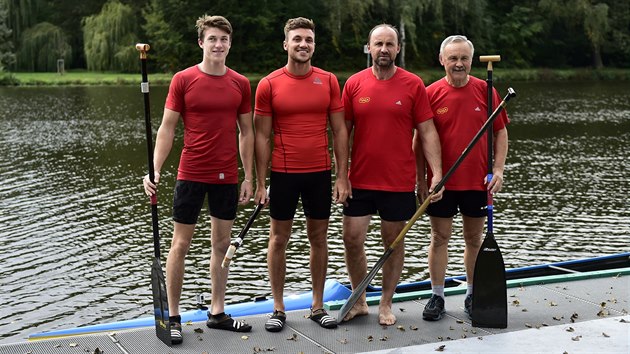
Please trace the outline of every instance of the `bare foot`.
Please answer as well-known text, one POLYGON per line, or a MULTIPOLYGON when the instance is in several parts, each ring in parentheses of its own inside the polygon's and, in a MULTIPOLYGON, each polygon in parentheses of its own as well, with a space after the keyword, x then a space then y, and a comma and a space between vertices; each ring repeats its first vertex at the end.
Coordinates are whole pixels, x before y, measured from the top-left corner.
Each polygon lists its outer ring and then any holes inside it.
POLYGON ((380 305, 379 308, 379 324, 388 326, 393 325, 396 323, 396 318, 394 314, 393 314, 391 310, 391 306, 385 305, 380 305))
POLYGON ((350 310, 347 314, 343 319, 344 322, 352 319, 357 316, 363 316, 368 314, 368 306, 366 302, 357 302, 350 310))

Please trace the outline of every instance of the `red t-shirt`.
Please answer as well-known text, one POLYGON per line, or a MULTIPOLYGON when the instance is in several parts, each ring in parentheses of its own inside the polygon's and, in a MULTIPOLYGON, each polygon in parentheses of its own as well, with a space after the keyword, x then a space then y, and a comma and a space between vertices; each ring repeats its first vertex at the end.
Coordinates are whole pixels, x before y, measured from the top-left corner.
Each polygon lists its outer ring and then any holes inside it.
MULTIPOLYGON (((446 173, 453 165, 478 131, 487 120, 487 86, 483 80, 470 76, 466 86, 459 88, 452 87, 444 78, 433 83, 427 89, 428 96, 434 113, 434 123, 440 137, 442 160, 442 172, 446 173)), ((483 180, 487 174, 487 135, 483 135, 445 184, 446 190, 486 190, 483 180)), ((495 132, 504 128, 509 123, 509 119, 504 109, 492 124, 495 132)), ((494 88, 493 105, 495 109, 502 99, 494 88)), ((429 170, 429 182, 432 175, 429 170)))
POLYGON ((368 68, 351 76, 347 81, 344 87, 342 98, 345 109, 345 119, 353 122, 354 130, 349 178, 353 188, 398 192, 414 191, 416 178, 415 156, 412 149, 413 129, 420 123, 431 119, 433 115, 428 101, 424 84, 418 76, 398 67, 393 77, 387 80, 377 80, 372 73, 372 68, 368 68))
POLYGON ((184 127, 184 145, 181 155, 177 179, 214 184, 232 184, 238 182, 237 137, 237 115, 251 112, 251 86, 247 78, 228 68, 225 75, 215 76, 204 73, 195 65, 177 73, 173 76, 165 104, 165 108, 181 113, 184 127))
POLYGON ((255 114, 266 117, 272 117, 273 121, 274 146, 272 154, 272 171, 290 173, 302 173, 326 171, 331 169, 331 157, 328 145, 328 119, 330 114, 343 111, 343 106, 340 99, 340 88, 335 75, 315 67, 307 75, 301 76, 292 75, 283 67, 273 72, 261 80, 257 86, 255 102, 255 114))

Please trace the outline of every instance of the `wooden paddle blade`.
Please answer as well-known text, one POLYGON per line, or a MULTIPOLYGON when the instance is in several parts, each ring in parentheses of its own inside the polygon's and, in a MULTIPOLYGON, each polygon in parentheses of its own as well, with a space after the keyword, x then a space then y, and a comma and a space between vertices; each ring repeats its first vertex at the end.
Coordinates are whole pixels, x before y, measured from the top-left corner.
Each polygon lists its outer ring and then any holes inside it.
POLYGON ((386 251, 380 258, 372 269, 368 274, 362 281, 353 291, 351 295, 341 308, 338 314, 337 320, 338 324, 342 322, 344 318, 353 307, 365 291, 380 269, 381 269, 385 262, 393 252, 393 248, 389 247, 386 251))
POLYGON ((493 328, 507 328, 507 291, 504 261, 498 245, 492 233, 487 233, 480 250, 476 261, 473 280, 474 287, 472 301, 472 325, 476 327, 493 328))
POLYGON ((154 258, 151 273, 153 300, 156 334, 160 340, 170 347, 171 345, 170 325, 169 318, 168 301, 164 274, 160 262, 159 258, 154 258))

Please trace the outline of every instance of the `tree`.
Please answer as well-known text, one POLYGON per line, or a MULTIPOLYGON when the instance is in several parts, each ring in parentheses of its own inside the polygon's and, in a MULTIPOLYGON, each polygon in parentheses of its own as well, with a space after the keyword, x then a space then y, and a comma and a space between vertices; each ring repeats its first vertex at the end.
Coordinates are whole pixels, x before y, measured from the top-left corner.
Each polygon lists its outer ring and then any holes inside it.
POLYGON ((83 19, 84 43, 84 48, 88 70, 99 71, 108 71, 112 70, 130 72, 137 69, 137 56, 133 45, 137 42, 136 29, 136 22, 133 10, 130 6, 122 4, 117 0, 110 0, 103 7, 100 13, 83 19))
POLYGON ((7 68, 11 66, 15 61, 15 55, 13 51, 14 49, 12 39, 12 31, 7 25, 8 14, 8 10, 4 1, 0 2, 0 73, 7 71, 7 68))
POLYGON ((57 59, 70 60, 72 50, 62 29, 48 22, 43 22, 27 29, 23 32, 19 54, 21 64, 20 67, 30 71, 55 71, 57 66, 57 59))

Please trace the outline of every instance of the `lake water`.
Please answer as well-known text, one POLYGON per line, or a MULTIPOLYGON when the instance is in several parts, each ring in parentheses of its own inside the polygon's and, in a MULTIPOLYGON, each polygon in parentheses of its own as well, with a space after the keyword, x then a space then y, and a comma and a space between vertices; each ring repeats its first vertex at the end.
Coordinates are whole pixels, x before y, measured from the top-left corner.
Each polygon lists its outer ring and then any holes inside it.
MULTIPOLYGON (((151 316, 150 265, 153 256, 150 207, 141 187, 141 178, 147 171, 142 95, 137 87, 0 88, 0 344, 25 340, 30 333, 151 316)), ((511 83, 519 95, 507 105, 512 122, 509 127, 510 145, 503 191, 495 197, 495 233, 508 268, 630 251, 630 204, 628 200, 630 156, 630 82, 563 82, 559 83, 511 83)), ((227 299, 230 304, 270 294, 265 260, 269 216, 265 209, 250 230, 248 238, 232 262, 227 299)), ((203 215, 187 261, 187 270, 182 299, 182 311, 195 308, 195 295, 202 292, 209 298, 209 218, 203 215)), ((287 294, 310 291, 304 217, 298 212, 288 253, 287 294)), ((406 260, 402 281, 409 282, 427 279, 428 217, 421 217, 406 236, 406 260)), ((178 154, 173 152, 163 170, 160 199, 160 222, 163 256, 169 247, 171 231, 171 204, 178 154)), ((330 250, 329 277, 347 282, 341 238, 341 210, 334 208, 329 235, 330 250)), ((461 226, 456 222, 447 275, 463 275, 461 226)), ((366 244, 370 269, 382 254, 378 224, 375 218, 366 244)), ((153 127, 158 128, 167 87, 151 87, 153 127)), ((233 231, 237 234, 253 210, 252 204, 240 209, 233 231)), ((173 151, 180 151, 181 128, 173 151)), ((497 83, 501 92, 505 92, 505 83, 497 83)))

